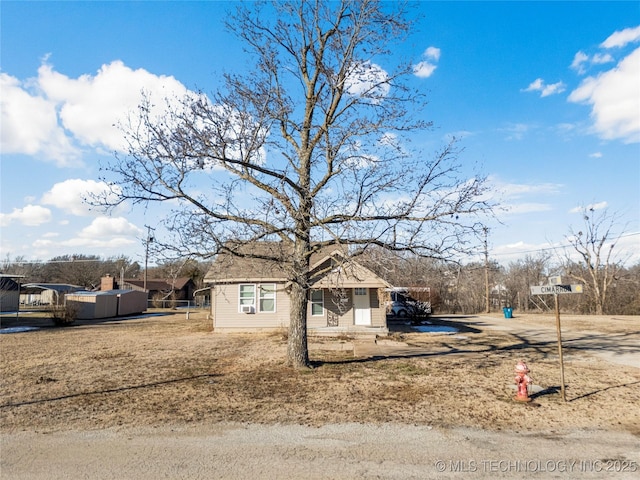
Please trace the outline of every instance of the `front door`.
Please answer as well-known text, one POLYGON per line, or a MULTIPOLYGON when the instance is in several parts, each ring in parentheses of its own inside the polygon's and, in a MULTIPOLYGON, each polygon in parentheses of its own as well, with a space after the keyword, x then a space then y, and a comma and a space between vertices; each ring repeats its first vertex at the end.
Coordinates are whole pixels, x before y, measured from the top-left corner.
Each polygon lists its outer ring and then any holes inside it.
POLYGON ((371 325, 371 315, 369 297, 369 288, 353 288, 354 322, 355 325, 371 325))

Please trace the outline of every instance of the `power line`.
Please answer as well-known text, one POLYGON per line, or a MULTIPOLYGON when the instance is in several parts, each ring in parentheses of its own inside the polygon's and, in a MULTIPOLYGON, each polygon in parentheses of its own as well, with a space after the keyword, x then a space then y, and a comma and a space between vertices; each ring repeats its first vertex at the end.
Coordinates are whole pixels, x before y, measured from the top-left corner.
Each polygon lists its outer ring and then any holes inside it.
MULTIPOLYGON (((572 244, 563 244, 555 246, 541 248, 530 250, 517 251, 513 252, 499 253, 492 253, 492 256, 508 256, 540 252, 565 248, 572 247, 572 244)), ((640 232, 636 232, 634 233, 624 234, 614 238, 618 239, 623 238, 631 237, 640 235, 640 232)))

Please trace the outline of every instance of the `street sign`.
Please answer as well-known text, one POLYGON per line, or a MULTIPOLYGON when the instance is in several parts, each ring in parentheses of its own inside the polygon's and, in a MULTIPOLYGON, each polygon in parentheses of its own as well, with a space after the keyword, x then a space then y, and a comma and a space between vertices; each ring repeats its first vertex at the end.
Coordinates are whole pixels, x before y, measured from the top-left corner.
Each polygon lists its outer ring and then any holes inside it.
POLYGON ((562 278, 558 277, 551 277, 548 285, 530 286, 530 291, 532 295, 543 295, 554 294, 556 323, 558 342, 558 348, 560 368, 561 386, 561 392, 562 400, 566 402, 563 355, 562 350, 562 341, 560 319, 559 299, 558 294, 583 293, 583 285, 572 285, 560 284, 562 278))
POLYGON ((583 293, 583 285, 551 285, 531 286, 530 291, 532 295, 560 294, 579 293, 583 293))

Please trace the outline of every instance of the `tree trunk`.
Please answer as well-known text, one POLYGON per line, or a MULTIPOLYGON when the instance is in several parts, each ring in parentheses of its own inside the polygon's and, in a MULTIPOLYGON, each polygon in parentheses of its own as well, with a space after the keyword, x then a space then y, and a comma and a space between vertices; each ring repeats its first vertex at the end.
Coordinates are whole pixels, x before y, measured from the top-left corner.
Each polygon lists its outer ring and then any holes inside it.
POLYGON ((289 295, 290 299, 290 323, 288 341, 288 364, 295 368, 305 368, 309 366, 309 361, 307 337, 307 302, 309 287, 310 246, 308 229, 304 227, 308 224, 307 216, 304 222, 300 222, 297 232, 297 239, 294 246, 293 259, 293 272, 289 295))
POLYGON ((309 362, 307 338, 307 324, 306 320, 307 306, 307 289, 297 283, 293 283, 289 294, 290 300, 290 325, 288 335, 288 361, 289 365, 295 368, 305 368, 309 366, 309 362))

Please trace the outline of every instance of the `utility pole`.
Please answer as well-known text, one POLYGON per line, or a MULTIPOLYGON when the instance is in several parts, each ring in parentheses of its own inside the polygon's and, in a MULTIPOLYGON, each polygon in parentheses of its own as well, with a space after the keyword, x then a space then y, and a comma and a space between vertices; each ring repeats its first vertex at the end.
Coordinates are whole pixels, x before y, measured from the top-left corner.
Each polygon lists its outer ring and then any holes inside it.
POLYGON ((488 244, 488 228, 483 226, 484 238, 484 245, 485 267, 485 287, 486 309, 486 314, 490 313, 490 299, 489 276, 489 267, 488 244))
POLYGON ((147 235, 145 243, 145 265, 144 274, 143 289, 147 292, 147 280, 148 264, 149 248, 149 244, 154 240, 151 234, 151 230, 155 231, 156 230, 146 225, 145 226, 147 229, 147 235))

